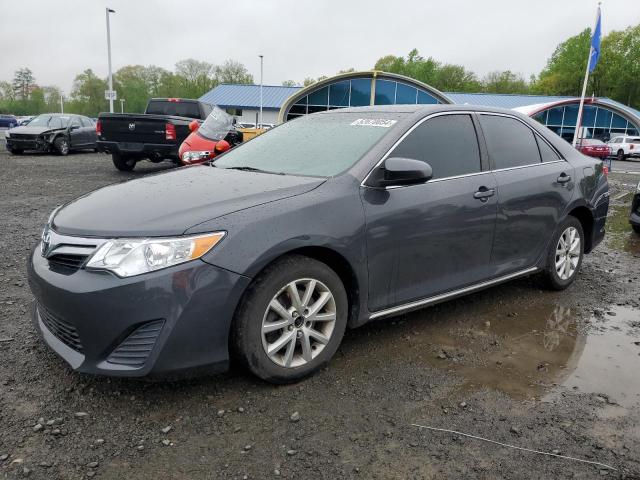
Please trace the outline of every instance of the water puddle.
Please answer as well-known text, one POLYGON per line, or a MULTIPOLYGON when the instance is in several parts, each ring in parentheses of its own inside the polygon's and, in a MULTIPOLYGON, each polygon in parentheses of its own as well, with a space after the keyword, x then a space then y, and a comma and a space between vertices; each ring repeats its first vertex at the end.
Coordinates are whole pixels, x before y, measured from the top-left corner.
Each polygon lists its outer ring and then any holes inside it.
POLYGON ((607 219, 606 225, 607 233, 607 240, 613 247, 621 249, 636 256, 640 256, 640 235, 633 231, 629 222, 630 203, 628 202, 622 205, 611 206, 607 219))
POLYGON ((585 322, 580 322, 578 313, 558 304, 540 305, 538 301, 509 308, 492 300, 490 291, 464 305, 447 304, 416 312, 387 323, 365 327, 359 338, 348 341, 347 349, 353 351, 345 352, 350 370, 369 369, 382 359, 391 358, 418 366, 422 364, 444 369, 464 380, 463 389, 494 388, 520 399, 548 400, 552 387, 560 385, 580 392, 602 394, 602 402, 628 407, 640 403, 640 311, 618 306, 594 315, 585 322))

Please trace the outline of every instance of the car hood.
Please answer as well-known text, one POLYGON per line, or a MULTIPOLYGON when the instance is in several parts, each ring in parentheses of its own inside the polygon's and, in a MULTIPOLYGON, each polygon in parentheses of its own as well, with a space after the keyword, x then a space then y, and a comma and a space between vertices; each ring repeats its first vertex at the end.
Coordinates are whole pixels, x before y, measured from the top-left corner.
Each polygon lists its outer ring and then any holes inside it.
POLYGON ((234 212, 307 192, 322 184, 326 180, 310 177, 271 174, 224 169, 204 165, 182 168, 168 172, 101 188, 68 203, 58 210, 51 225, 58 233, 71 235, 105 237, 148 236, 160 236, 179 235, 197 224, 234 212))
POLYGON ((10 130, 10 134, 18 134, 39 135, 46 132, 60 130, 64 130, 64 128, 54 128, 43 126, 32 126, 27 125, 23 126, 19 126, 14 128, 10 130))

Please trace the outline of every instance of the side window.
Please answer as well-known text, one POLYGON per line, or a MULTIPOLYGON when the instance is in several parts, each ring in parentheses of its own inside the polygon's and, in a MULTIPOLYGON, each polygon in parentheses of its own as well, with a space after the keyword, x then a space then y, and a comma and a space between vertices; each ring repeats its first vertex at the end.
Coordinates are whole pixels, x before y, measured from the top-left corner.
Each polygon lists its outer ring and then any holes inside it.
POLYGON ((560 160, 560 158, 554 149, 549 146, 544 140, 536 135, 535 137, 540 151, 540 155, 543 162, 550 162, 560 160))
POLYGON ((76 126, 80 127, 81 125, 79 119, 79 117, 72 117, 70 122, 70 126, 76 126))
POLYGON ((438 116, 425 121, 411 132, 394 150, 389 156, 410 158, 427 162, 432 167, 434 179, 479 172, 481 171, 480 153, 476 134, 472 119, 469 115, 458 114, 438 116))
POLYGON ((83 127, 93 127, 94 125, 91 119, 90 119, 86 117, 79 117, 81 121, 83 127))
POLYGON ((501 169, 541 163, 540 155, 533 132, 521 122, 513 118, 482 114, 480 120, 489 154, 493 162, 494 169, 501 169))

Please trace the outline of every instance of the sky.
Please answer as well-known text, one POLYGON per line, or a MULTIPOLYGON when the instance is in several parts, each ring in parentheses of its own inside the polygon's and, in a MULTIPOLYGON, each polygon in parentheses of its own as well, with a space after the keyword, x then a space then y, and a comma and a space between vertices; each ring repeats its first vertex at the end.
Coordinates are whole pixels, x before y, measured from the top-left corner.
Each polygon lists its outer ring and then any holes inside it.
MULTIPOLYGON (((278 85, 284 80, 331 75, 348 68, 371 70, 378 58, 390 54, 403 56, 416 47, 424 58, 430 56, 442 62, 461 64, 481 76, 493 70, 511 70, 527 77, 542 70, 558 43, 594 24, 597 2, 592 0, 386 0, 181 0, 5 0, 0 3, 0 80, 11 80, 16 69, 27 66, 32 70, 39 85, 56 85, 69 93, 75 75, 88 68, 107 78, 107 56, 105 6, 117 11, 111 15, 111 30, 113 71, 127 64, 155 65, 172 70, 177 61, 188 57, 219 64, 230 58, 244 63, 257 83, 260 77, 259 55, 264 55, 264 84, 278 85)), ((640 2, 636 0, 607 0, 603 2, 603 34, 640 23, 640 2)))

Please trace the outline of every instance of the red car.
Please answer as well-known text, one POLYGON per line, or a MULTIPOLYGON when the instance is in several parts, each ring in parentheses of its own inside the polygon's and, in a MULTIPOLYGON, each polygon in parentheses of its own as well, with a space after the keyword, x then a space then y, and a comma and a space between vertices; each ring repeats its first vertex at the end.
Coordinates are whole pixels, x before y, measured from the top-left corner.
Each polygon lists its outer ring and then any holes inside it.
POLYGON ((235 130, 232 117, 216 106, 213 110, 201 125, 197 120, 192 121, 189 125, 191 132, 188 137, 184 140, 179 149, 179 157, 183 165, 189 165, 203 163, 212 159, 228 150, 238 144, 242 142, 242 134, 235 130))
POLYGON ((593 139, 581 139, 576 147, 580 152, 587 156, 599 158, 603 160, 610 156, 612 153, 611 148, 601 140, 593 139))

